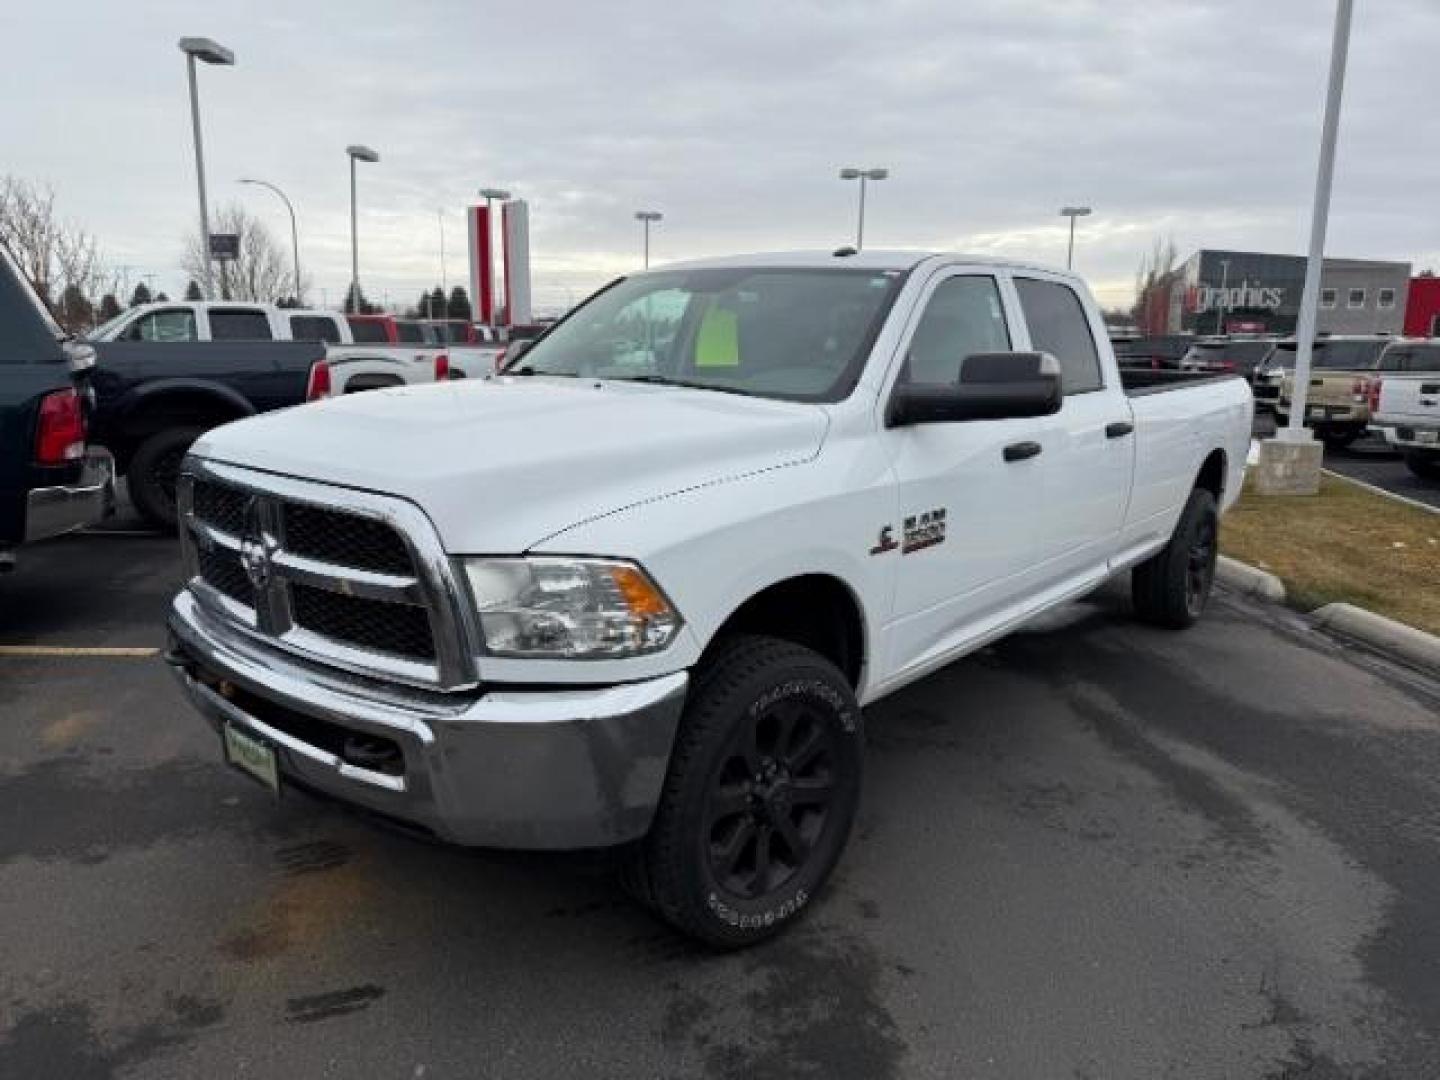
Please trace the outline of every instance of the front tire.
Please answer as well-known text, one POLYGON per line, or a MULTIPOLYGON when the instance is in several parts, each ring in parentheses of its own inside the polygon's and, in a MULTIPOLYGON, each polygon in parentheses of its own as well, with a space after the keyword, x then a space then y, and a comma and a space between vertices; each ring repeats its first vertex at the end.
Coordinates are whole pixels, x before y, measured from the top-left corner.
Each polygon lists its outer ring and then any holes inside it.
POLYGON ((128 489, 134 506, 150 524, 163 531, 175 531, 177 521, 176 490, 181 462, 190 446, 206 430, 198 427, 177 427, 154 433, 141 442, 131 459, 127 474, 128 489))
POLYGON ((722 643, 697 674, 678 733, 665 786, 650 834, 633 850, 625 882, 641 901, 682 932, 720 949, 742 948, 774 935, 802 913, 827 881, 846 843, 858 808, 863 769, 861 713, 851 686, 835 666, 812 651, 778 639, 740 635, 722 643))
POLYGON ((1144 621, 1167 628, 1180 629, 1190 626, 1203 614, 1212 588, 1218 552, 1218 512, 1215 498, 1209 491, 1198 488, 1192 491, 1167 546, 1132 571, 1132 599, 1137 615, 1144 621))
POLYGON ((1355 430, 1336 430, 1321 434, 1321 439, 1327 449, 1334 450, 1341 450, 1349 447, 1359 438, 1360 432, 1355 430))

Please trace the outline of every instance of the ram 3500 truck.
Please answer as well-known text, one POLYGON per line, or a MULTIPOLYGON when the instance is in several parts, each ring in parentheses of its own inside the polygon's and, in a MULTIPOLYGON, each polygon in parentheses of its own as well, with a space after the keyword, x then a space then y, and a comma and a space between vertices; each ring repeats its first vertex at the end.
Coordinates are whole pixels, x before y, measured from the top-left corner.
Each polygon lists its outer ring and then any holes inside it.
POLYGON ((622 845, 626 882, 643 903, 684 931, 722 948, 748 944, 784 927, 819 894, 851 832, 862 780, 862 707, 1128 570, 1139 615, 1164 627, 1183 627, 1202 614, 1213 582, 1218 514, 1239 495, 1250 435, 1252 395, 1239 377, 1118 369, 1097 306, 1072 274, 973 257, 842 251, 705 260, 617 280, 516 355, 498 377, 352 397, 229 425, 201 436, 184 466, 180 491, 186 584, 171 609, 168 659, 188 695, 219 732, 225 758, 275 789, 295 783, 463 844, 552 849, 622 845))

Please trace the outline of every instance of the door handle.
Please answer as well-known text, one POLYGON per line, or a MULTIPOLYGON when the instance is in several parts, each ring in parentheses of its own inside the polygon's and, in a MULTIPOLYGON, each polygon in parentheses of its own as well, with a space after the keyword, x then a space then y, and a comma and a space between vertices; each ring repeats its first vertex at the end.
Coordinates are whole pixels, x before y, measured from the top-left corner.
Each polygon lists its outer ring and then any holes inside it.
POLYGON ((1105 428, 1106 437, 1111 439, 1123 437, 1132 434, 1134 430, 1133 423, 1126 421, 1119 421, 1107 424, 1105 428))
POLYGON ((1040 454, 1043 448, 1038 442, 1030 441, 1023 441, 1006 446, 1003 451, 1003 457, 1006 462, 1015 462, 1034 457, 1040 454))

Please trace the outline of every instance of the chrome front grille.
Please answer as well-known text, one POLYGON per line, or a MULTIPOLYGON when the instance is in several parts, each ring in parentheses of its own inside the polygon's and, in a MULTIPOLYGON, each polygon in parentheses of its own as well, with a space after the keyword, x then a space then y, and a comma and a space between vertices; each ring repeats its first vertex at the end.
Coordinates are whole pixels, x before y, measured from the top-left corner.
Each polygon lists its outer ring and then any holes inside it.
POLYGON ((415 685, 453 688, 475 684, 473 630, 458 597, 450 565, 427 518, 410 504, 376 495, 273 476, 187 458, 179 489, 182 538, 192 590, 212 608, 249 632, 297 653, 362 674, 390 677, 415 685))

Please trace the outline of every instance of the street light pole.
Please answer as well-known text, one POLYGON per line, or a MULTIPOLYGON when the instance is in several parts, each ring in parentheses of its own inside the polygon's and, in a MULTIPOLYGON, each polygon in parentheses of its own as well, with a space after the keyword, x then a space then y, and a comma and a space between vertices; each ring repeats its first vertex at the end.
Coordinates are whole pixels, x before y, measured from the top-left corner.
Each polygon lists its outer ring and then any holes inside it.
POLYGON ((859 179, 859 189, 856 252, 863 250, 863 240, 866 198, 866 185, 868 180, 882 180, 888 177, 888 169, 882 168, 861 169, 850 167, 840 169, 839 177, 846 180, 859 179))
POLYGON ((657 222, 663 219, 663 214, 657 211, 649 210, 635 211, 635 219, 643 223, 643 262, 644 268, 648 269, 650 254, 650 227, 652 222, 657 222))
MULTIPOLYGON (((443 222, 444 218, 443 209, 437 209, 437 218, 439 226, 440 260, 440 280, 442 295, 448 295, 448 290, 445 255, 445 243, 443 222)), ((427 293, 427 310, 429 318, 434 319, 433 301, 427 293)))
MULTIPOLYGON (((493 212, 493 202, 509 200, 512 196, 510 191, 493 187, 480 188, 478 194, 485 199, 487 218, 492 238, 491 244, 492 252, 500 232, 499 223, 493 212)), ((496 288, 496 277, 492 260, 491 264, 485 268, 490 281, 490 296, 486 298, 490 312, 490 325, 492 332, 498 330, 498 296, 496 288)), ((503 250, 503 237, 500 237, 501 245, 503 250)))
POLYGON ((347 147, 346 151, 350 162, 350 200, 352 247, 352 282, 350 298, 352 313, 358 313, 360 305, 360 291, 358 273, 358 227, 356 183, 356 160, 372 163, 379 162, 379 156, 377 152, 363 145, 355 144, 347 147))
POLYGON ((1340 111, 1354 0, 1338 0, 1312 216, 1311 236, 1297 332, 1297 349, 1289 423, 1279 437, 1286 442, 1308 442, 1311 437, 1309 431, 1304 427, 1320 287, 1323 270, 1323 253, 1328 221, 1340 111))
POLYGON ((207 38, 195 37, 183 37, 177 42, 179 49, 186 54, 187 77, 190 101, 199 203, 201 255, 206 298, 213 299, 214 291, 213 269, 210 251, 210 238, 204 164, 202 132, 199 109, 196 60, 215 65, 233 66, 235 59, 232 51, 207 38))
POLYGON ((1067 250, 1067 259, 1066 264, 1067 270, 1073 267, 1073 258, 1076 218, 1091 215, 1092 209, 1087 206, 1067 206, 1060 209, 1060 215, 1069 218, 1069 240, 1067 250))
POLYGON ((303 302, 298 242, 298 231, 296 215, 293 205, 284 192, 276 185, 267 181, 250 178, 241 178, 239 183, 263 186, 278 195, 284 203, 289 214, 292 234, 292 247, 295 301, 298 305, 304 307, 303 302))

